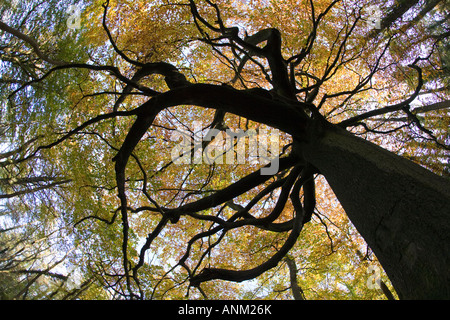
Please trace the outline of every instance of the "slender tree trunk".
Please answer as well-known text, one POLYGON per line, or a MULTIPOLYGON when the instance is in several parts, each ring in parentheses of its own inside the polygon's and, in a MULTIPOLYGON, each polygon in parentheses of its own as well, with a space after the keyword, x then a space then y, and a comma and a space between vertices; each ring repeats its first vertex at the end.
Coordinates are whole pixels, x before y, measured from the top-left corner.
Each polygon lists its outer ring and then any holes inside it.
POLYGON ((301 288, 298 284, 297 279, 297 274, 298 272, 295 260, 287 256, 285 259, 286 262, 289 270, 290 279, 291 287, 292 294, 294 298, 294 300, 305 300, 303 293, 303 291, 301 288))
POLYGON ((315 129, 308 142, 304 142, 303 149, 305 159, 317 167, 327 180, 352 222, 374 252, 381 263, 401 299, 450 299, 450 181, 436 175, 416 164, 336 127, 325 127, 320 126, 319 130, 315 129))

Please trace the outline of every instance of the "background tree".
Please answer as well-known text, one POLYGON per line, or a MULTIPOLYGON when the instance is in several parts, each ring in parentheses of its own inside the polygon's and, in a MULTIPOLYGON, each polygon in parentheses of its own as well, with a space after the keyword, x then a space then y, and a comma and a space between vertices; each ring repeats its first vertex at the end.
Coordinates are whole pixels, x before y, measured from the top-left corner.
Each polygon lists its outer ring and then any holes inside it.
MULTIPOLYGON (((379 259, 400 298, 446 298, 450 293, 446 278, 449 262, 449 181, 445 176, 448 157, 448 87, 446 80, 445 46, 448 41, 447 7, 443 1, 381 2, 351 1, 204 1, 149 2, 131 1, 78 3, 82 10, 80 29, 68 30, 68 20, 74 18, 65 10, 71 1, 30 2, 18 10, 9 5, 2 7, 1 39, 4 145, 1 187, 10 215, 22 216, 59 232, 58 240, 51 243, 56 253, 63 253, 65 267, 76 266, 81 274, 80 289, 84 297, 173 298, 290 297, 289 287, 296 298, 393 298, 388 278, 383 274, 382 291, 367 289, 368 267, 379 259), (280 162, 276 174, 264 176, 262 167, 247 154, 244 163, 178 163, 172 153, 181 144, 173 138, 176 131, 192 142, 193 153, 221 143, 220 135, 228 130, 257 134, 270 129, 279 129, 280 154, 271 154, 280 162), (380 28, 373 28, 370 4, 381 10, 380 28), (234 283, 257 278, 245 287, 234 283), (199 141, 200 136, 216 136, 210 141, 199 141)), ((241 136, 248 151, 252 137, 241 136)))

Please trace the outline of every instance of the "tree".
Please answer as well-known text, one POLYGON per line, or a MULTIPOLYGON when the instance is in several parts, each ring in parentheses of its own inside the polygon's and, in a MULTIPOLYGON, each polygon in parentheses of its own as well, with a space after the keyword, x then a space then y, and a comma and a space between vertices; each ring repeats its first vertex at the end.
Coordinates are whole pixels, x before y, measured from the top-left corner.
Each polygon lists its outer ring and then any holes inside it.
MULTIPOLYGON (((15 167, 1 177, 9 180, 13 171, 17 185, 36 182, 45 185, 6 193, 3 198, 27 202, 27 195, 33 194, 40 203, 46 198, 44 190, 51 189, 47 209, 35 209, 35 218, 52 212, 63 225, 73 227, 66 239, 76 247, 73 258, 113 294, 129 298, 162 298, 174 288, 184 286, 210 298, 213 279, 237 282, 258 278, 284 262, 289 267, 292 290, 298 299, 305 290, 294 281, 295 262, 287 253, 295 252, 299 237, 315 218, 325 226, 329 239, 333 238, 318 208, 325 199, 318 191, 326 180, 350 220, 380 262, 401 299, 448 298, 450 189, 444 161, 448 155, 448 90, 441 78, 445 57, 438 52, 448 38, 448 24, 442 22, 438 35, 423 30, 431 30, 429 21, 449 14, 442 1, 396 2, 390 9, 386 1, 375 4, 388 10, 378 30, 373 30, 365 1, 246 1, 190 1, 152 4, 126 1, 85 3, 83 31, 64 31, 65 38, 53 30, 63 30, 64 18, 53 27, 29 18, 2 18, 3 82, 8 88, 8 125, 13 128, 4 157, 17 157, 4 163, 15 167), (275 133, 279 146, 264 154, 262 145, 268 131, 275 133), (43 43, 32 27, 45 26, 55 47, 43 43), (256 133, 258 156, 266 158, 262 166, 251 160, 256 133), (212 159, 233 159, 230 164, 212 159), (29 170, 37 164, 46 170, 29 170), (251 154, 241 154, 239 146, 251 154)), ((354 237, 339 237, 356 257, 362 246, 352 243, 354 237)), ((41 4, 33 2, 29 15, 39 12, 41 4)), ((236 287, 224 285, 234 295, 236 287)))

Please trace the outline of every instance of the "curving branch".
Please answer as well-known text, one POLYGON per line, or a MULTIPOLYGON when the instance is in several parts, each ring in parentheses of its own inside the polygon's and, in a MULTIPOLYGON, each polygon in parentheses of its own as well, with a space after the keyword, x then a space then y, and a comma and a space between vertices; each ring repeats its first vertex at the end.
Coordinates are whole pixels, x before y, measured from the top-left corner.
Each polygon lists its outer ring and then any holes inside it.
POLYGON ((30 45, 38 57, 43 60, 51 64, 59 66, 65 65, 68 63, 66 62, 61 60, 57 60, 52 58, 48 56, 43 52, 41 50, 39 45, 36 41, 36 40, 16 29, 12 27, 1 21, 0 22, 0 30, 2 30, 9 33, 18 38, 24 41, 29 45, 30 45))
POLYGON ((104 10, 102 21, 102 25, 104 29, 107 34, 108 38, 116 53, 118 53, 120 57, 121 57, 127 62, 136 66, 143 66, 143 64, 137 61, 130 58, 121 51, 117 46, 115 42, 107 25, 106 21, 107 11, 109 4, 109 0, 106 0, 101 6, 105 9, 104 10))
POLYGON ((415 100, 423 86, 422 69, 414 64, 409 65, 409 67, 413 68, 417 71, 418 75, 418 82, 415 90, 411 96, 407 99, 399 103, 370 111, 351 118, 343 121, 339 123, 339 126, 346 128, 354 125, 362 121, 371 117, 381 115, 392 112, 401 110, 404 108, 408 107, 411 102, 415 100))
POLYGON ((295 243, 302 229, 303 225, 304 213, 302 209, 299 213, 296 209, 292 230, 281 248, 270 258, 265 262, 254 268, 246 270, 238 270, 240 271, 217 268, 205 268, 197 275, 191 277, 190 282, 191 286, 198 287, 203 282, 217 279, 236 282, 240 282, 251 279, 254 279, 268 270, 277 266, 279 262, 283 259, 295 243))

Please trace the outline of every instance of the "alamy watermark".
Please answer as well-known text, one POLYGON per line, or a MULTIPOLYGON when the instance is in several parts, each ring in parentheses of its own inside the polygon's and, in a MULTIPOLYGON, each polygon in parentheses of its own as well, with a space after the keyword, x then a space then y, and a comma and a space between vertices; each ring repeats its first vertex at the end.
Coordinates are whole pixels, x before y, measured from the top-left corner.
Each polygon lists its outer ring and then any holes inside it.
POLYGON ((75 5, 71 5, 67 8, 66 12, 69 16, 67 22, 67 27, 72 30, 80 29, 81 27, 81 9, 79 6, 75 5))
POLYGON ((227 164, 231 165, 248 163, 253 164, 260 164, 265 166, 261 168, 261 175, 273 175, 277 173, 279 168, 280 134, 279 129, 271 129, 261 128, 257 130, 251 129, 245 131, 241 129, 234 131, 228 128, 224 131, 216 129, 209 129, 206 134, 200 121, 194 121, 192 131, 182 128, 176 128, 170 137, 172 141, 179 141, 171 150, 171 158, 174 164, 227 164))
POLYGON ((380 267, 371 265, 367 270, 367 273, 371 274, 368 278, 366 282, 367 287, 370 289, 381 289, 381 271, 380 267))
POLYGON ((381 22, 382 12, 379 6, 375 5, 371 5, 364 9, 364 11, 367 15, 367 19, 366 22, 369 27, 377 29, 381 29, 381 22))

